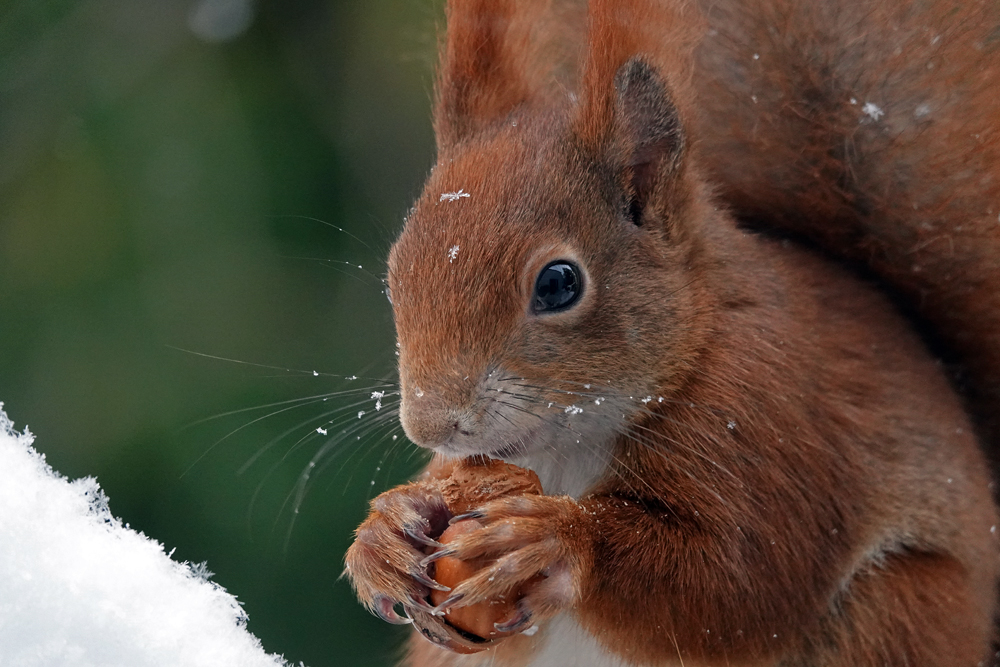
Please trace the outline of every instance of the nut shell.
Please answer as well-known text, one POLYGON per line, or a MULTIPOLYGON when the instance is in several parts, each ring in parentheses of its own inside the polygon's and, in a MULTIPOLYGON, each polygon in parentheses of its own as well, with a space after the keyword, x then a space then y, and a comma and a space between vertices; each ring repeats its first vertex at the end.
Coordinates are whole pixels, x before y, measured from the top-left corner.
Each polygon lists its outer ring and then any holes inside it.
POLYGON ((506 496, 531 494, 542 495, 542 486, 536 473, 500 460, 469 458, 456 465, 449 477, 442 481, 440 490, 450 511, 456 515, 465 513, 478 507, 491 500, 506 496))
MULTIPOLYGON (((487 650, 498 641, 515 633, 501 633, 495 629, 494 624, 510 621, 517 613, 516 603, 522 595, 521 590, 512 590, 497 599, 445 610, 444 616, 436 616, 420 610, 411 610, 414 627, 426 638, 441 647, 460 653, 469 654, 487 650)), ((501 461, 473 457, 462 461, 455 466, 448 477, 440 481, 439 488, 451 514, 455 516, 475 510, 488 502, 502 497, 528 494, 542 495, 542 486, 536 473, 501 461)), ((432 575, 436 580, 452 589, 493 562, 487 558, 464 561, 451 557, 443 557, 434 562, 432 575)), ((463 534, 480 529, 484 525, 473 519, 465 519, 450 526, 436 539, 445 545, 463 534)), ((432 590, 429 601, 436 606, 445 601, 450 593, 432 590)))
MULTIPOLYGON (((493 624, 508 621, 516 614, 516 593, 512 591, 497 600, 489 600, 474 604, 445 610, 445 620, 454 627, 482 639, 498 639, 515 633, 509 632, 503 633, 496 630, 493 624)), ((453 588, 466 579, 472 576, 490 563, 489 559, 480 559, 465 561, 450 557, 444 557, 435 562, 435 580, 442 584, 453 588)), ((438 540, 446 545, 460 535, 479 529, 483 525, 472 519, 461 521, 449 527, 438 540)), ((432 589, 430 596, 432 604, 439 605, 447 599, 449 593, 432 589)))

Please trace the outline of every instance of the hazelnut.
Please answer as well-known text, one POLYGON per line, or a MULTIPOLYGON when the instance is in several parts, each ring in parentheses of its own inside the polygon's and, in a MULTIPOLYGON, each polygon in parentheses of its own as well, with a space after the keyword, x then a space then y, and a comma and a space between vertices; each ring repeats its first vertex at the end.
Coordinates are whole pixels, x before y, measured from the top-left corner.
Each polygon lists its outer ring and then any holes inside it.
MULTIPOLYGON (((516 612, 516 598, 515 591, 511 591, 496 600, 489 600, 470 605, 445 610, 445 619, 450 625, 481 639, 498 639, 514 633, 503 633, 496 630, 494 624, 511 620, 516 612)), ((479 559, 464 561, 451 557, 443 557, 435 562, 435 580, 444 585, 453 588, 466 579, 474 575, 490 563, 490 559, 479 559)), ((446 545, 460 535, 482 528, 482 524, 475 520, 467 519, 453 524, 437 539, 446 545)), ((439 605, 448 598, 449 593, 432 589, 430 596, 432 604, 439 605)))
MULTIPOLYGON (((416 628, 432 642, 460 653, 473 653, 487 649, 497 641, 516 633, 496 631, 495 624, 511 621, 517 612, 516 604, 522 595, 522 590, 511 590, 493 600, 447 609, 443 618, 436 618, 418 610, 413 617, 416 628)), ((450 512, 455 516, 471 511, 494 499, 507 496, 542 493, 540 481, 534 472, 496 460, 469 458, 456 465, 449 476, 440 482, 440 488, 450 512)), ((493 563, 493 559, 485 558, 463 561, 453 557, 442 557, 433 563, 432 577, 451 589, 493 563)), ((482 528, 483 524, 471 517, 449 526, 436 540, 446 545, 461 535, 482 528)), ((430 592, 430 602, 436 606, 445 601, 451 593, 436 590, 430 592)))

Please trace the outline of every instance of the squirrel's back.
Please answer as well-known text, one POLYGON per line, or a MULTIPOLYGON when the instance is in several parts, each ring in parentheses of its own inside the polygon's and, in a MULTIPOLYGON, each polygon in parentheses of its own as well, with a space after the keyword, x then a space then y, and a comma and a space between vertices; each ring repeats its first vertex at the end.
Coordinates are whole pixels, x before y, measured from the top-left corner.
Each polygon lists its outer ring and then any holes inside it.
POLYGON ((346 558, 348 574, 362 602, 387 622, 401 623, 400 606, 427 640, 411 653, 411 665, 547 667, 554 664, 929 665, 967 667, 984 659, 996 634, 997 511, 979 441, 998 447, 1000 416, 1000 184, 996 183, 1000 106, 991 88, 1000 6, 986 4, 781 0, 450 0, 434 113, 439 159, 390 254, 387 277, 399 345, 400 421, 411 440, 445 458, 495 457, 539 473, 544 495, 500 498, 455 517, 434 474, 379 495, 346 558), (447 611, 513 596, 519 612, 497 632, 539 628, 470 655, 441 657, 453 641, 447 611), (791 242, 748 232, 740 226, 778 231, 858 268, 894 295, 941 354, 966 368, 968 405, 982 429, 978 435, 935 358, 886 297, 843 267, 791 242), (586 37, 574 43, 580 75, 542 66, 548 47, 573 29, 571 3, 588 6, 586 37), (429 606, 437 555, 489 563, 429 606), (436 553, 444 524, 471 518, 484 524, 436 553))
POLYGON ((696 118, 691 133, 699 143, 699 154, 724 199, 744 225, 791 235, 857 266, 879 279, 914 317, 945 359, 956 365, 956 374, 994 461, 1000 452, 1000 87, 1000 3, 990 0, 962 2, 889 0, 876 3, 847 0, 800 2, 789 0, 701 0, 709 26, 697 49, 694 76, 696 118))

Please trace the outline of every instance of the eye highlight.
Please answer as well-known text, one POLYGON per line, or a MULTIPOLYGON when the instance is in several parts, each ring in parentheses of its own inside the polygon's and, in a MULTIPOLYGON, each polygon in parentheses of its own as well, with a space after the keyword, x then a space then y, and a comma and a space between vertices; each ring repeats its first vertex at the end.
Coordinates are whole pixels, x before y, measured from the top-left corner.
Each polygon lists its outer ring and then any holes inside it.
POLYGON ((557 312, 567 309, 576 303, 581 295, 583 286, 580 271, 576 266, 565 260, 556 260, 545 266, 541 271, 536 281, 532 305, 534 312, 557 312))

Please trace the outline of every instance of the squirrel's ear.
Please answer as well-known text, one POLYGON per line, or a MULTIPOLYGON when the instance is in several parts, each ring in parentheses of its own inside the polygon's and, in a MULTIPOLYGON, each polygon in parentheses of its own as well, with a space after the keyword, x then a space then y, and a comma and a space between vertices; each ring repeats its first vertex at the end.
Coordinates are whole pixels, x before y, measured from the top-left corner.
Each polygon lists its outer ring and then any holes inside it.
POLYGON ((439 150, 460 142, 482 126, 503 116, 529 97, 530 87, 525 75, 525 54, 529 49, 529 12, 515 12, 515 0, 449 0, 447 7, 447 31, 441 54, 436 88, 435 129, 439 150))
POLYGON ((676 99, 678 92, 669 90, 662 73, 669 72, 671 80, 683 81, 689 68, 693 36, 699 34, 698 16, 690 15, 685 3, 652 3, 639 0, 589 0, 587 51, 581 78, 580 103, 572 128, 580 144, 593 158, 609 165, 618 172, 627 198, 629 216, 639 225, 654 211, 664 218, 674 217, 683 203, 682 191, 674 186, 682 181, 685 151, 685 140, 676 99))
POLYGON ((613 79, 617 95, 612 148, 622 170, 622 177, 629 196, 629 214, 634 223, 639 225, 651 200, 661 187, 673 183, 679 175, 683 164, 685 138, 678 111, 666 86, 651 66, 640 58, 634 57, 621 66, 613 79))

